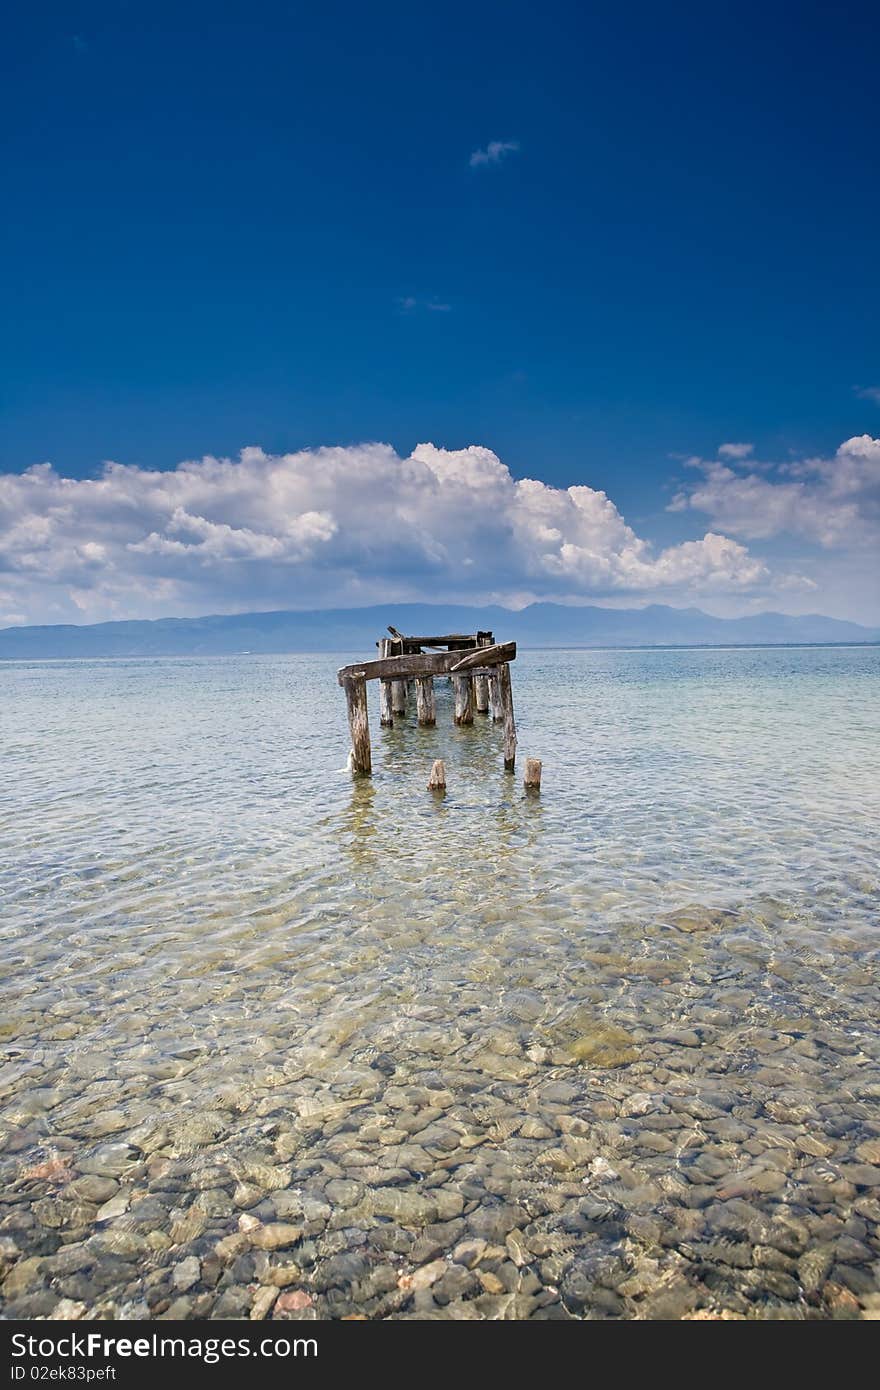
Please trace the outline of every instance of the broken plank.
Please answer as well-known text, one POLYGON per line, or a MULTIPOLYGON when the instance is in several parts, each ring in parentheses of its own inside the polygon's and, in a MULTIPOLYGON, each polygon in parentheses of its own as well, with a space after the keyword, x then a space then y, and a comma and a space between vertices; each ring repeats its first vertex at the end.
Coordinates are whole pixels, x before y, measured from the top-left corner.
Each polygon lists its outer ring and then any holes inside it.
POLYGON ((462 672, 481 667, 502 664, 514 659, 516 654, 516 642, 511 642, 488 647, 480 647, 463 655, 457 654, 460 659, 449 669, 451 673, 462 672))
POLYGON ((479 648, 462 656, 462 651, 444 651, 388 657, 368 662, 359 663, 340 668, 337 674, 338 685, 343 685, 347 678, 358 675, 367 680, 376 679, 404 680, 421 677, 448 674, 454 670, 463 671, 481 667, 489 667, 514 660, 516 656, 516 642, 512 642, 485 648, 479 648))

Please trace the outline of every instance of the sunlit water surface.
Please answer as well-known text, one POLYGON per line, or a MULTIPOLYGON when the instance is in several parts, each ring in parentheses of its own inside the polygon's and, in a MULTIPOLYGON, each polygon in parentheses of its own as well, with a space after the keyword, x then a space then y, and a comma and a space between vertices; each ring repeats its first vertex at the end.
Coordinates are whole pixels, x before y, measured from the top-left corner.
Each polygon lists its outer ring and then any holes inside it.
POLYGON ((370 685, 374 778, 351 781, 344 702, 334 674, 346 655, 4 664, 0 669, 3 779, 0 818, 4 1067, 0 1073, 0 1272, 9 1316, 236 1317, 877 1317, 880 1306, 880 1047, 877 1034, 880 649, 812 649, 522 653, 512 669, 520 741, 520 772, 503 774, 500 728, 479 715, 473 728, 454 728, 448 683, 437 682, 438 728, 378 729, 377 686, 370 685), (523 795, 524 756, 544 759, 543 795, 523 795), (446 759, 449 791, 439 800, 424 785, 434 757, 446 759))

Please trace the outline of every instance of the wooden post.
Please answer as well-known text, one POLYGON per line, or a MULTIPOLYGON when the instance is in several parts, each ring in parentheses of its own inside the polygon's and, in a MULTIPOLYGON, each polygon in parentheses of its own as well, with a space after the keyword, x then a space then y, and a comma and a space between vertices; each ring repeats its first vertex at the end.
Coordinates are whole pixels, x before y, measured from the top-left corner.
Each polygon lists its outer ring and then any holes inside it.
POLYGON ((498 671, 493 669, 487 679, 488 681, 488 689, 492 718, 493 722, 497 723, 502 721, 503 717, 501 705, 498 671))
POLYGON ((359 775, 371 775, 371 754, 366 689, 366 682, 363 677, 351 676, 344 679, 343 686, 346 695, 348 716, 352 747, 352 771, 359 775))
MULTIPOLYGON (((488 714, 489 708, 489 675, 476 675, 474 679, 474 691, 476 712, 480 714, 488 714)), ((478 639, 478 646, 485 647, 492 645, 491 638, 481 635, 478 639)))
POLYGON ((489 678, 485 675, 476 675, 474 678, 474 686, 475 708, 477 713, 482 714, 488 714, 489 706, 489 678))
POLYGON ((415 678, 417 714, 419 725, 426 727, 434 726, 436 722, 435 702, 433 684, 433 678, 429 676, 415 678))
POLYGON ((503 722, 504 744, 504 770, 512 773, 515 769, 515 762, 517 741, 514 714, 510 670, 509 664, 505 663, 499 666, 498 677, 500 703, 503 722))
POLYGON ((439 759, 434 761, 427 786, 429 790, 436 791, 445 791, 446 787, 446 771, 444 761, 439 759))
POLYGON ((527 792, 540 792, 542 768, 542 764, 541 760, 534 758, 527 758, 525 767, 524 786, 527 792))
POLYGON ((392 709, 394 715, 406 716, 406 681, 402 680, 396 680, 391 682, 392 688, 392 709))
MULTIPOLYGON (((380 726, 385 727, 393 727, 392 681, 380 680, 380 726)), ((378 644, 380 658, 385 658, 391 655, 392 644, 390 639, 381 639, 378 644)))
POLYGON ((473 723, 474 706, 473 693, 473 679, 468 673, 452 675, 455 703, 454 721, 456 725, 469 725, 473 723))

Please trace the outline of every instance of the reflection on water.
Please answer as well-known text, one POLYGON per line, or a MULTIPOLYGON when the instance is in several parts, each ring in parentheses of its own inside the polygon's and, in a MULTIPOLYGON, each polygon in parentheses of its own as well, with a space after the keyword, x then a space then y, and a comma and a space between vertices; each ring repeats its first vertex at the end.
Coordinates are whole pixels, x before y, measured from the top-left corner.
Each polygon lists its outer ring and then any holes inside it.
POLYGON ((336 656, 6 665, 0 669, 5 779, 0 811, 4 1065, 0 1074, 0 1278, 9 1315, 173 1317, 852 1317, 877 1315, 880 1250, 880 1049, 877 1038, 878 650, 525 653, 514 670, 521 753, 544 759, 544 794, 535 799, 502 770, 501 731, 486 719, 455 729, 449 685, 437 682, 437 729, 380 728, 372 705, 375 777, 351 781, 336 656), (425 790, 434 758, 447 761, 447 795, 425 790))

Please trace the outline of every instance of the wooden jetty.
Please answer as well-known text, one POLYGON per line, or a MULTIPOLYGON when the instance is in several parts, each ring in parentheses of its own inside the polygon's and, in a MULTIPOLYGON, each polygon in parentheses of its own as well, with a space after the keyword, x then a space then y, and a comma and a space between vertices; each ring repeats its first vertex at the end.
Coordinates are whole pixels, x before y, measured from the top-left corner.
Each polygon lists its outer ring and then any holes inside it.
POLYGON ((454 692, 455 724, 472 725, 475 714, 488 715, 503 725, 505 771, 514 772, 517 742, 509 664, 516 658, 516 642, 496 643, 492 631, 431 636, 406 636, 389 625, 389 636, 377 640, 378 659, 342 667, 336 676, 346 695, 352 747, 351 764, 355 774, 370 775, 372 766, 366 686, 371 679, 379 682, 380 726, 392 727, 396 719, 406 716, 409 688, 414 688, 418 724, 430 728, 437 722, 433 683, 436 676, 450 676, 454 692))

